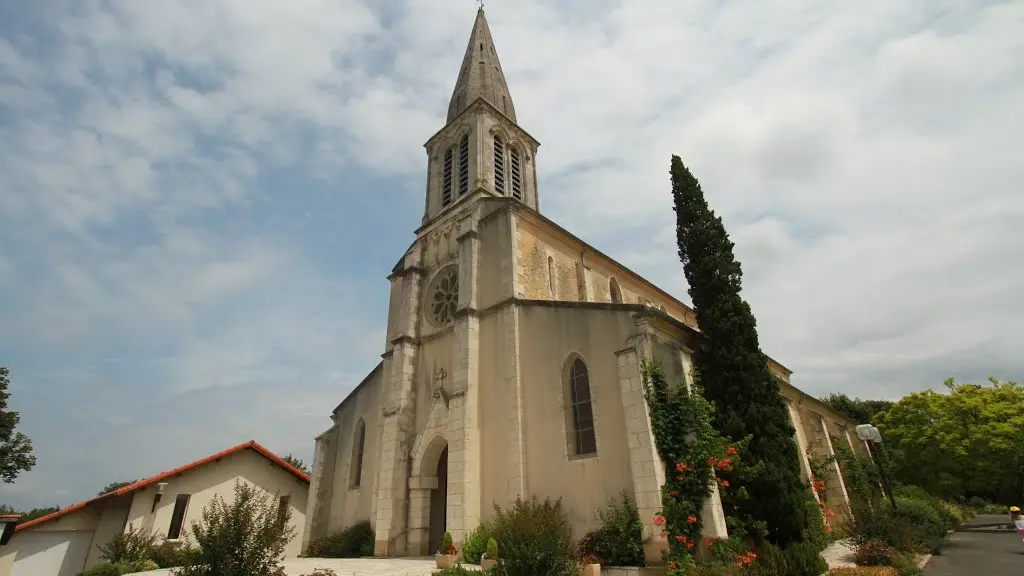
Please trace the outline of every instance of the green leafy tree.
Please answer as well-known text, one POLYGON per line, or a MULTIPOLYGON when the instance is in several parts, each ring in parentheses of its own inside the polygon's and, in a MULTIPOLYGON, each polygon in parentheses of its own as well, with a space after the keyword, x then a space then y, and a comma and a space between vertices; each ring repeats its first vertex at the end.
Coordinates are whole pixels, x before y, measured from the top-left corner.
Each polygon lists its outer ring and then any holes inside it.
POLYGON ((286 462, 308 475, 310 474, 310 470, 306 467, 303 461, 290 453, 285 456, 282 459, 286 462))
POLYGON ((138 480, 127 481, 113 482, 109 484, 100 491, 97 495, 103 495, 129 485, 134 484, 138 480))
POLYGON ((7 390, 10 383, 9 376, 10 372, 7 367, 0 366, 0 478, 7 483, 12 483, 20 473, 29 471, 36 465, 36 459, 32 452, 32 444, 30 439, 22 433, 15 430, 20 421, 19 413, 8 410, 8 400, 10 396, 7 390))
POLYGON ((1024 388, 1013 382, 1003 382, 991 377, 987 385, 974 383, 958 384, 949 377, 944 383, 949 393, 942 393, 932 390, 910 394, 898 401, 877 423, 891 454, 889 465, 895 480, 903 484, 919 486, 940 497, 951 498, 976 496, 992 501, 1014 503, 1024 496, 1024 388))
POLYGON ((859 398, 851 398, 845 393, 834 393, 820 399, 838 413, 860 424, 865 423, 875 424, 880 416, 892 408, 895 402, 882 400, 863 400, 859 398))
POLYGON ((27 522, 50 514, 60 510, 60 508, 56 506, 39 508, 34 508, 27 512, 21 512, 8 505, 4 504, 0 506, 0 515, 15 514, 21 514, 20 522, 27 522))
POLYGON ((777 382, 769 370, 767 357, 760 350, 755 319, 748 304, 740 296, 742 272, 721 219, 709 208, 699 183, 676 155, 671 162, 672 189, 677 220, 678 249, 703 338, 694 355, 694 372, 704 391, 705 396, 715 406, 715 425, 722 434, 735 441, 751 437, 745 457, 765 465, 753 473, 734 478, 749 497, 735 501, 736 514, 768 528, 767 540, 781 546, 802 540, 806 524, 805 509, 806 487, 802 484, 798 452, 791 423, 777 382))
POLYGON ((198 547, 196 552, 187 556, 182 567, 173 570, 174 576, 285 576, 280 560, 288 543, 296 535, 290 524, 290 507, 281 508, 270 494, 247 483, 235 480, 234 499, 229 505, 218 495, 203 509, 201 521, 192 522, 191 535, 198 547))

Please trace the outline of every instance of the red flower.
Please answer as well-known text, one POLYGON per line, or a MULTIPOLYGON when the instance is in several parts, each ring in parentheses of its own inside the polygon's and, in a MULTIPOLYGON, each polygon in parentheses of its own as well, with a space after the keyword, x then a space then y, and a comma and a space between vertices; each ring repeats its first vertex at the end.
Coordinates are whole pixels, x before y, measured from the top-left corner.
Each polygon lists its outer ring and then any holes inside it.
POLYGON ((720 482, 723 487, 729 487, 729 482, 724 480, 720 482))
POLYGON ((682 481, 684 477, 680 475, 681 476, 676 476, 676 480, 678 481, 682 481))
POLYGON ((667 536, 667 532, 663 531, 660 533, 660 537, 663 538, 665 538, 667 536))
POLYGON ((730 446, 727 450, 727 454, 732 455, 738 454, 737 453, 737 451, 735 447, 730 446))
POLYGON ((654 518, 654 524, 660 526, 665 525, 666 521, 665 517, 659 514, 656 514, 654 518))
POLYGON ((670 491, 669 494, 673 498, 678 496, 678 491, 670 491))
POLYGON ((686 543, 686 546, 688 550, 692 550, 694 548, 694 544, 696 544, 692 541, 690 541, 686 543))
POLYGON ((677 567, 676 563, 674 562, 669 562, 667 566, 670 570, 675 570, 677 567))
POLYGON ((691 515, 690 515, 687 520, 689 524, 694 524, 697 522, 697 518, 695 516, 691 515))
POLYGON ((676 470, 680 472, 684 471, 685 468, 683 463, 677 463, 676 466, 676 470))

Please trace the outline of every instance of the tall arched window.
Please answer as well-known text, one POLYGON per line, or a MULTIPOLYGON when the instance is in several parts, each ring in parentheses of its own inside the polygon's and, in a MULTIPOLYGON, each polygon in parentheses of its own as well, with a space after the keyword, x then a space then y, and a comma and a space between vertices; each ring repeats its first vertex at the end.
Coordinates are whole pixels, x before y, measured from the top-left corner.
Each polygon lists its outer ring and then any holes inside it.
POLYGON ((548 260, 549 289, 552 297, 556 296, 556 290, 555 269, 553 257, 549 256, 547 260, 548 260))
POLYGON ((350 488, 354 489, 360 487, 361 483, 361 476, 364 452, 365 436, 365 424, 363 420, 359 419, 356 424, 354 432, 353 444, 352 461, 350 467, 350 488))
POLYGON ((450 204, 452 200, 452 185, 453 163, 453 153, 451 149, 448 149, 444 155, 443 174, 441 196, 442 206, 446 206, 450 204))
POLYGON ((581 456, 597 454, 595 429, 588 369, 582 359, 577 357, 572 359, 568 372, 566 385, 568 394, 569 422, 571 428, 568 435, 569 449, 570 454, 574 456, 581 456))
POLYGON ((511 190, 512 196, 517 199, 522 199, 521 160, 519 150, 511 146, 509 152, 511 190))
POLYGON ((462 136, 459 146, 459 196, 461 197, 468 192, 469 172, 469 134, 462 136))
POLYGON ((494 136, 493 151, 494 174, 495 192, 500 195, 505 195, 505 190, 504 154, 504 145, 500 136, 494 136))
POLYGON ((613 277, 609 281, 609 288, 610 298, 612 303, 622 303, 621 291, 617 282, 613 277))

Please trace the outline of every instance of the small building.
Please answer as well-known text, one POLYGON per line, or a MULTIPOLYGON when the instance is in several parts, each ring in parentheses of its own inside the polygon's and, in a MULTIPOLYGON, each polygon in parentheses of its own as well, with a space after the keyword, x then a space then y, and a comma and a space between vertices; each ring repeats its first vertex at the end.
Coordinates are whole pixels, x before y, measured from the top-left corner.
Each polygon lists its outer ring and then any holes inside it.
POLYGON ((233 500, 235 480, 241 480, 278 496, 281 506, 289 507, 295 536, 286 549, 286 557, 297 557, 302 541, 309 482, 307 475, 254 441, 249 441, 177 468, 144 479, 116 490, 68 507, 49 515, 17 525, 12 540, 0 549, 0 576, 73 576, 84 569, 101 563, 100 548, 116 534, 134 528, 146 527, 170 541, 181 541, 190 533, 191 521, 201 519, 202 509, 218 495, 229 503, 233 500))

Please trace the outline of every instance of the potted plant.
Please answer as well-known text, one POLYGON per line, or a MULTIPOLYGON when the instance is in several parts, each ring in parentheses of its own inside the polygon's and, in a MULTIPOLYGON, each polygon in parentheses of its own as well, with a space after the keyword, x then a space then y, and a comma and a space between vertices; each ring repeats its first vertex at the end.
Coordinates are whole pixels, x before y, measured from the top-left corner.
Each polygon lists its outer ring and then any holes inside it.
POLYGON ((447 530, 444 534, 442 542, 442 549, 438 551, 435 557, 436 567, 440 569, 447 569, 454 565, 458 550, 454 545, 452 535, 447 530))
POLYGON ((492 569, 496 564, 499 557, 497 542, 494 538, 489 538, 487 544, 486 551, 483 556, 480 564, 482 571, 486 572, 492 569))
POLYGON ((579 571, 581 576, 599 576, 600 574, 601 565, 596 557, 590 554, 584 554, 582 560, 579 571))

